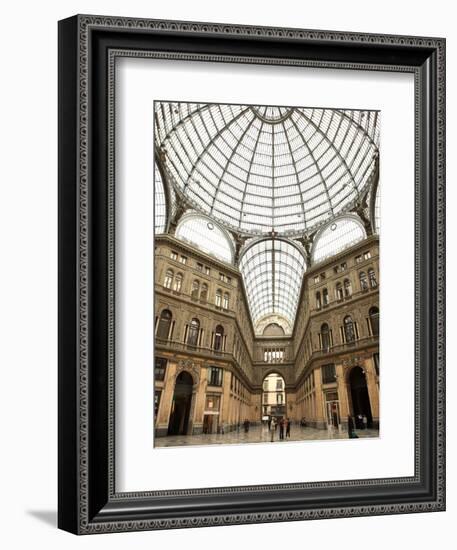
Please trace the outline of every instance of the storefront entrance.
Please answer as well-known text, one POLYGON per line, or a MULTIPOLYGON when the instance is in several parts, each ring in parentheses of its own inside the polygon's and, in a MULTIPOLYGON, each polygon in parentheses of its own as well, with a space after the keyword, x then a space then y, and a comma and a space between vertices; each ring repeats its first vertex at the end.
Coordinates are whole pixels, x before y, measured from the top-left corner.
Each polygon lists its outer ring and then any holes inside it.
POLYGON ((368 391, 365 373, 361 367, 354 367, 349 374, 349 381, 352 404, 352 412, 357 429, 363 429, 364 427, 363 417, 366 417, 367 422, 366 423, 369 429, 372 425, 372 415, 368 391))
POLYGON ((168 429, 168 435, 188 435, 189 419, 192 400, 192 396, 193 380, 191 375, 187 372, 183 371, 177 378, 176 381, 168 429))

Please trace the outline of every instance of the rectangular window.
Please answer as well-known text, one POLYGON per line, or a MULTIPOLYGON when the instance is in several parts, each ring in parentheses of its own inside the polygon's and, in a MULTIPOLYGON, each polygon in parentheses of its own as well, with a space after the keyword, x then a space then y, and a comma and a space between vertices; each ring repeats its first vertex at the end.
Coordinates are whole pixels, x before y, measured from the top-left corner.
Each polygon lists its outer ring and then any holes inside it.
POLYGON ((229 284, 231 284, 232 279, 230 279, 232 278, 227 276, 226 278, 226 282, 229 284))
POLYGON ((345 262, 344 261, 341 265, 341 271, 345 271, 347 268, 347 263, 345 262))
POLYGON ((210 275, 210 268, 207 266, 205 266, 205 273, 206 275, 210 275))
POLYGON ((196 267, 198 271, 202 271, 203 269, 203 264, 199 263, 198 264, 197 262, 196 267))
POLYGON ((154 374, 156 382, 157 381, 162 381, 164 380, 167 364, 167 359, 159 357, 156 357, 155 360, 154 374))
POLYGON ((223 273, 219 272, 219 280, 221 281, 225 281, 225 275, 223 273))
POLYGON ((359 255, 355 257, 355 262, 357 263, 361 263, 362 261, 362 255, 359 255))
POLYGON ((379 353, 374 353, 376 354, 373 354, 374 363, 375 367, 376 374, 379 376, 379 353))
POLYGON ((315 284, 319 283, 320 280, 318 275, 314 277, 314 282, 315 284))
POLYGON ((177 261, 178 259, 178 254, 175 252, 173 251, 172 250, 170 255, 171 259, 177 261))
POLYGON ((320 274, 321 281, 322 279, 323 281, 326 277, 326 273, 324 272, 320 274))
POLYGON ((371 258, 371 253, 370 251, 366 251, 364 254, 364 259, 367 260, 371 258))
POLYGON ((208 372, 208 385, 215 386, 222 386, 223 370, 222 368, 216 367, 209 367, 208 372))
POLYGON ((321 367, 322 379, 323 384, 334 383, 336 380, 335 369, 335 365, 333 364, 329 364, 321 367))
POLYGON ((336 392, 328 392, 325 394, 326 400, 327 401, 338 401, 338 393, 336 392))
POLYGON ((218 412, 220 408, 220 396, 218 395, 206 395, 205 411, 214 412, 218 412))

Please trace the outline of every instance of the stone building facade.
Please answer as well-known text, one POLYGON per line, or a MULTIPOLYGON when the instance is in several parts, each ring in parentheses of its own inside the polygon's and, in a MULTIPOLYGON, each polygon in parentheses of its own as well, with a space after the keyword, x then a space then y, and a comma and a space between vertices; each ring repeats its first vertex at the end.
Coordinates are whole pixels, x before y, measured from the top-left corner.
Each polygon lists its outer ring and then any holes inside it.
POLYGON ((281 414, 312 427, 324 429, 330 426, 346 429, 348 415, 375 428, 379 426, 379 238, 374 234, 340 253, 311 266, 303 276, 295 322, 292 329, 279 318, 267 318, 259 323, 255 332, 240 271, 235 265, 226 263, 170 234, 161 234, 155 238, 155 433, 157 437, 173 434, 185 435, 235 430, 246 421, 256 425, 267 415, 281 414), (264 382, 271 373, 279 375, 284 384, 284 401, 279 408, 265 407, 264 382))

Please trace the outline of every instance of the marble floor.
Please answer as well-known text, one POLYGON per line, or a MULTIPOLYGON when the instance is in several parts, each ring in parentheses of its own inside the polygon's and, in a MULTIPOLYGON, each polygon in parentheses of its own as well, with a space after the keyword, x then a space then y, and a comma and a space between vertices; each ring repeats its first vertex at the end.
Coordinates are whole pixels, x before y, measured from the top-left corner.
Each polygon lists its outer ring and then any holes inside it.
MULTIPOLYGON (((252 426, 246 434, 241 426, 240 431, 234 431, 224 434, 204 434, 188 436, 168 436, 155 439, 154 446, 159 448, 162 447, 169 447, 195 445, 228 444, 259 443, 271 442, 271 434, 265 426, 252 426)), ((307 427, 303 428, 298 425, 292 425, 291 430, 290 438, 283 440, 279 440, 279 429, 277 429, 274 438, 274 443, 283 444, 288 441, 321 440, 348 439, 348 433, 334 428, 323 430, 307 427)), ((355 430, 359 438, 375 438, 379 437, 379 430, 375 429, 369 429, 365 430, 355 430)))

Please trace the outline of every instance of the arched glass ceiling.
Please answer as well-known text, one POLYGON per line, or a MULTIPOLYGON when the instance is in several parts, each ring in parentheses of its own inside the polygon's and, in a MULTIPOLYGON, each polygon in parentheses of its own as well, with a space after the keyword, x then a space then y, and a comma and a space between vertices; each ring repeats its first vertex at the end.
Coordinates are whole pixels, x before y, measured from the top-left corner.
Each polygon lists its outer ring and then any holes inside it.
POLYGON ((188 242, 194 245, 206 253, 215 256, 224 261, 229 263, 233 263, 233 246, 225 232, 212 221, 205 217, 198 215, 191 214, 184 217, 179 224, 176 230, 176 237, 188 242))
POLYGON ((365 238, 366 234, 361 222, 351 217, 343 217, 335 220, 322 230, 316 237, 312 253, 312 259, 313 263, 317 263, 340 252, 365 238))
POLYGON ((352 206, 369 183, 379 139, 378 112, 368 111, 211 104, 157 102, 155 112, 156 140, 165 160, 165 166, 176 189, 195 208, 226 225, 243 233, 264 234, 274 230, 280 233, 308 232, 352 206))
POLYGON ((165 191, 161 175, 159 169, 155 163, 154 190, 154 211, 155 233, 157 234, 165 232, 166 226, 166 204, 165 191))
POLYGON ((295 245, 290 242, 279 239, 267 239, 256 241, 245 250, 240 260, 240 269, 246 290, 252 321, 257 332, 259 320, 266 315, 273 314, 283 315, 293 327, 301 284, 306 265, 303 255, 295 245))

